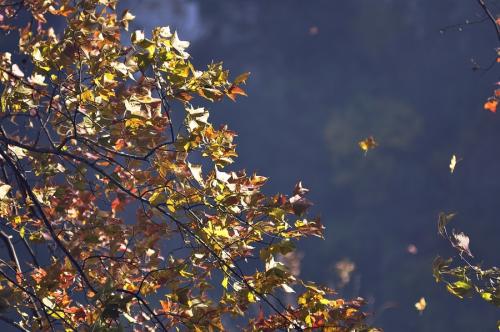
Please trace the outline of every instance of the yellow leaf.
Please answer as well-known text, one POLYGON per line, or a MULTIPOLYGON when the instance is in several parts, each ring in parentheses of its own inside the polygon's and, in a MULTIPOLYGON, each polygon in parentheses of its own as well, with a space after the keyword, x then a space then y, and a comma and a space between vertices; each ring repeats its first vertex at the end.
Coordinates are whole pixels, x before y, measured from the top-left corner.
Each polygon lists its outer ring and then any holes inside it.
POLYGON ((95 98, 93 92, 91 90, 87 90, 82 93, 81 93, 80 97, 83 102, 90 101, 94 101, 95 98))
POLYGON ((416 304, 415 302, 415 307, 421 314, 424 311, 427 305, 426 301, 424 297, 421 297, 419 301, 416 304))
POLYGON ((114 78, 115 76, 113 74, 109 73, 105 73, 104 75, 103 82, 106 83, 112 83, 114 82, 114 78))
POLYGON ((256 302, 256 300, 255 296, 252 291, 249 291, 247 294, 247 298, 249 302, 254 303, 256 302))
POLYGON ((163 202, 164 198, 164 194, 163 190, 159 190, 157 191, 156 191, 150 196, 149 201, 151 204, 151 205, 155 206, 163 202))
POLYGON ((365 154, 371 149, 372 149, 379 145, 378 144, 375 140, 373 136, 371 136, 359 142, 358 143, 359 147, 365 152, 365 154))
POLYGON ((461 158, 459 159, 457 159, 456 155, 452 155, 452 156, 449 167, 450 168, 450 172, 453 173, 458 162, 462 160, 461 158))
POLYGON ((229 277, 225 276, 221 283, 221 284, 226 290, 228 287, 228 278, 229 277))
POLYGON ((125 126, 128 128, 132 128, 130 129, 134 130, 145 125, 144 121, 141 120, 136 118, 132 118, 127 120, 126 119, 125 126))
POLYGON ((20 216, 16 216, 14 219, 14 224, 17 225, 21 223, 22 222, 22 218, 20 216))
POLYGON ((305 318, 305 322, 308 327, 312 327, 313 325, 313 317, 311 315, 307 315, 305 318))

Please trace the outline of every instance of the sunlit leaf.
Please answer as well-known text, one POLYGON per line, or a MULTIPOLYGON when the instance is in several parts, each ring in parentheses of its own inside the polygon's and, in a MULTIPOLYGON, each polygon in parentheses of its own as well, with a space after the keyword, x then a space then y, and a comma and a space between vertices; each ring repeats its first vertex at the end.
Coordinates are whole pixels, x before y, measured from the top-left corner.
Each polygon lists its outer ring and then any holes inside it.
POLYGON ((378 144, 375 140, 373 136, 372 136, 360 141, 358 144, 361 149, 362 150, 366 153, 365 154, 370 150, 373 149, 378 146, 378 144))
POLYGON ((415 302, 415 308, 422 314, 425 309, 426 309, 427 305, 426 299, 423 297, 422 296, 416 304, 415 302))
POLYGON ((489 99, 484 105, 484 109, 489 111, 493 113, 496 113, 498 104, 498 101, 495 99, 489 99))

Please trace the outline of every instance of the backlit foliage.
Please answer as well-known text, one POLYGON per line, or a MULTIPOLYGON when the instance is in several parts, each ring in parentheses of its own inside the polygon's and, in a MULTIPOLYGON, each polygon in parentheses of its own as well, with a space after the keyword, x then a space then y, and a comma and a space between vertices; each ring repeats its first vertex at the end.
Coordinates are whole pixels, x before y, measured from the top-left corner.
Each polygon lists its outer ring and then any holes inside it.
POLYGON ((433 267, 433 274, 436 282, 444 282, 448 291, 452 294, 461 299, 477 294, 484 300, 500 308, 500 268, 496 267, 483 267, 481 263, 475 263, 473 255, 469 247, 470 238, 462 232, 457 234, 454 230, 450 236, 446 226, 455 217, 455 213, 440 213, 438 220, 438 231, 441 236, 446 239, 457 252, 457 261, 452 258, 445 259, 439 256, 434 260, 433 267))
POLYGON ((306 197, 308 190, 299 183, 290 195, 265 196, 260 190, 267 180, 263 176, 227 169, 236 156, 234 139, 237 134, 226 127, 211 124, 208 109, 195 105, 203 100, 213 102, 228 98, 234 101, 246 94, 242 87, 250 74, 245 73, 231 80, 221 63, 212 63, 202 70, 194 67, 187 52, 188 43, 167 27, 156 28, 150 33, 139 31, 128 33, 129 22, 135 17, 130 11, 117 13, 114 0, 0 0, 0 28, 6 33, 19 34, 19 54, 0 53, 0 151, 1 179, 0 188, 1 238, 5 245, 0 262, 0 319, 5 323, 28 331, 53 329, 105 331, 116 329, 163 330, 175 328, 199 331, 218 330, 233 327, 261 330, 322 328, 326 331, 367 331, 361 299, 349 301, 338 298, 332 290, 298 279, 278 257, 293 252, 298 239, 311 236, 322 238, 323 226, 318 218, 309 218, 306 213, 311 204, 306 197), (292 303, 283 303, 284 293, 295 293, 292 303), (64 27, 52 26, 51 22, 64 22, 64 27))

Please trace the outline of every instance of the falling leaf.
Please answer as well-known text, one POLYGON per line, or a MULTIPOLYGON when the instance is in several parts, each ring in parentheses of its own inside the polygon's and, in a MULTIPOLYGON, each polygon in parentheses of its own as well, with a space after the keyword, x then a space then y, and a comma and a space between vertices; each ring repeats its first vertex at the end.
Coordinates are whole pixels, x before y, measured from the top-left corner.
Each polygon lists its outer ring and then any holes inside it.
POLYGON ((407 252, 413 255, 416 255, 418 252, 418 248, 413 244, 409 244, 407 248, 407 252))
POLYGON ((473 256, 469 248, 469 245, 470 241, 469 237, 462 232, 458 234, 454 233, 453 232, 453 236, 456 242, 455 242, 454 246, 462 252, 463 252, 467 253, 470 257, 474 257, 473 256))
POLYGON ((378 144, 375 140, 373 136, 371 136, 363 140, 358 143, 359 147, 365 152, 365 154, 371 149, 372 149, 379 145, 378 144))
POLYGON ((312 36, 317 35, 319 32, 319 28, 316 26, 311 26, 309 29, 309 34, 312 36))
POLYGON ((335 268, 337 273, 340 278, 341 284, 340 282, 340 287, 342 287, 349 283, 351 279, 351 275, 354 271, 356 267, 354 263, 348 259, 344 259, 336 263, 335 268))
POLYGON ((488 110, 493 113, 496 113, 497 109, 498 101, 495 99, 489 99, 484 105, 484 109, 488 110))
POLYGON ((450 172, 453 174, 454 171, 457 164, 461 159, 457 159, 456 155, 452 155, 452 156, 449 167, 450 168, 450 172))
POLYGON ((424 297, 421 297, 419 301, 416 303, 415 304, 415 308, 422 314, 425 309, 426 309, 427 303, 424 297))

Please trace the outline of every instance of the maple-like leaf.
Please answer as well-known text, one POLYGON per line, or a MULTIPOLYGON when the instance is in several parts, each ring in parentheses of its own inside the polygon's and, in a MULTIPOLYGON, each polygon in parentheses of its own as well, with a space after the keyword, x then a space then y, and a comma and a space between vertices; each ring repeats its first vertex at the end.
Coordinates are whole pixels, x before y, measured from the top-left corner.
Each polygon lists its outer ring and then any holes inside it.
POLYGON ((365 155, 369 150, 373 149, 378 146, 378 144, 375 140, 373 136, 371 136, 358 142, 359 147, 365 152, 365 155))
POLYGON ((420 312, 418 313, 422 314, 424 310, 425 310, 427 306, 427 302, 425 298, 423 297, 421 297, 418 302, 415 303, 415 308, 420 312))

